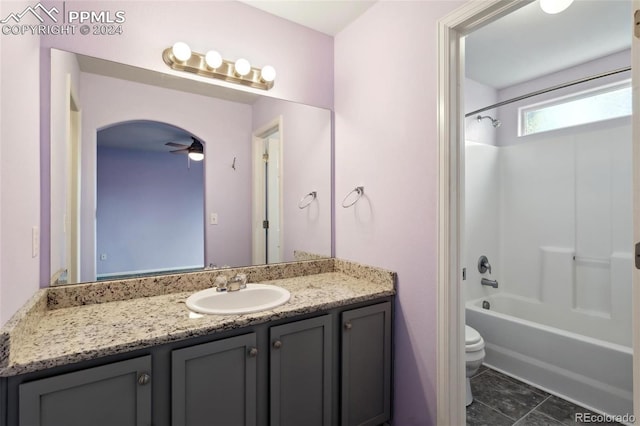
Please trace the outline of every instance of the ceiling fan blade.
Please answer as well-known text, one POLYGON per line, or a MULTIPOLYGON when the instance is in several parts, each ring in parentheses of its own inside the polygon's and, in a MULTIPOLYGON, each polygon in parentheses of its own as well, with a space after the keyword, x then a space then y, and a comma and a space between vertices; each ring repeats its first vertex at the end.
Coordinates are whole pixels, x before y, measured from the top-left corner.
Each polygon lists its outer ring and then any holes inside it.
POLYGON ((190 146, 188 145, 172 142, 169 142, 164 145, 174 147, 181 148, 187 148, 190 146))
POLYGON ((187 148, 176 150, 170 151, 170 153, 177 154, 184 154, 188 153, 188 146, 187 148))

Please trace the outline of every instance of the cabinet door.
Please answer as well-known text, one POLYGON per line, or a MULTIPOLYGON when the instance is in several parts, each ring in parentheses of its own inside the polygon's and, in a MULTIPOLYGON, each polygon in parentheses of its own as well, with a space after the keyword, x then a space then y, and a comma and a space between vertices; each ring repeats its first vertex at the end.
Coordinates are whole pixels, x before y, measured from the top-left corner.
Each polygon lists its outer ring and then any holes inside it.
POLYGON ((325 315, 320 317, 299 321, 270 328, 271 353, 270 364, 270 425, 275 426, 329 426, 331 422, 331 315, 325 315))
POLYGON ((256 424, 256 363, 257 353, 255 332, 244 335, 172 351, 172 424, 176 426, 207 425, 223 425, 227 426, 242 425, 252 426, 256 424))
POLYGON ((151 356, 142 357, 25 383, 19 385, 19 425, 24 426, 93 426, 134 425, 138 426, 151 424, 151 388, 150 384, 151 356))
POLYGON ((389 302, 343 312, 342 317, 342 347, 341 394, 342 403, 341 422, 342 426, 361 425, 378 425, 390 420, 391 364, 391 306, 389 302))

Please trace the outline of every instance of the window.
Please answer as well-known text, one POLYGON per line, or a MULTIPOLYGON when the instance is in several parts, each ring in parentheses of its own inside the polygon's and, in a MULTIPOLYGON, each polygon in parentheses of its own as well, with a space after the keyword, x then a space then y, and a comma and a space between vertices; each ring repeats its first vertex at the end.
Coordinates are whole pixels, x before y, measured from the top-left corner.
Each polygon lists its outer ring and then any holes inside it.
POLYGON ((519 129, 519 136, 529 135, 541 132, 631 115, 632 111, 632 93, 630 79, 626 81, 575 94, 520 108, 519 113, 520 124, 519 129))

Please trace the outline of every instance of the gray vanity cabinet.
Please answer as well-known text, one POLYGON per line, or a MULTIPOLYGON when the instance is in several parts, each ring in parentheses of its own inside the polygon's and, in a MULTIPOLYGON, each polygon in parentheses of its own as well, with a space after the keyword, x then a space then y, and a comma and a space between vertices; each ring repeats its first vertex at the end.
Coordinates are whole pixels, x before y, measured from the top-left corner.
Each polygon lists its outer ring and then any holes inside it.
POLYGON ((270 426, 327 426, 331 425, 332 369, 332 315, 324 315, 319 317, 298 321, 270 328, 270 426))
POLYGON ((126 426, 130 425, 179 426, 203 425, 246 426, 323 426, 379 425, 390 421, 391 391, 391 335, 392 297, 292 317, 283 318, 245 327, 168 343, 135 351, 0 379, 0 426, 126 426))
POLYGON ((141 357, 24 383, 19 386, 19 426, 114 426, 134 426, 151 425, 152 408, 151 401, 151 356, 141 357))
POLYGON ((172 351, 172 375, 171 388, 172 426, 191 426, 211 424, 230 426, 256 426, 256 385, 257 381, 256 362, 258 351, 256 347, 256 332, 224 339, 172 351))
POLYGON ((363 426, 370 426, 379 425, 390 420, 391 360, 391 305, 388 301, 376 305, 345 311, 341 315, 342 332, 341 367, 341 426, 348 426, 356 425, 363 426))

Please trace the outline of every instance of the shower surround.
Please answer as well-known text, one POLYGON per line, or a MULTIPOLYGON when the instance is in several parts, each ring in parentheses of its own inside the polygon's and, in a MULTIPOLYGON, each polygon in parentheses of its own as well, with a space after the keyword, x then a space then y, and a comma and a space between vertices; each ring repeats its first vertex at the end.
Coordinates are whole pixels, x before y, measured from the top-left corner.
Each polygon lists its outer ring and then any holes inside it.
POLYGON ((518 138, 518 143, 500 147, 468 142, 465 154, 465 221, 467 279, 465 283, 467 323, 478 330, 485 338, 488 364, 599 411, 620 414, 631 412, 631 365, 632 203, 631 122, 629 117, 518 138), (491 276, 479 273, 475 265, 480 255, 487 255, 493 267, 491 276), (479 285, 481 277, 497 279, 501 286, 496 290, 479 285), (482 300, 488 300, 492 306, 490 311, 480 308, 482 300))

